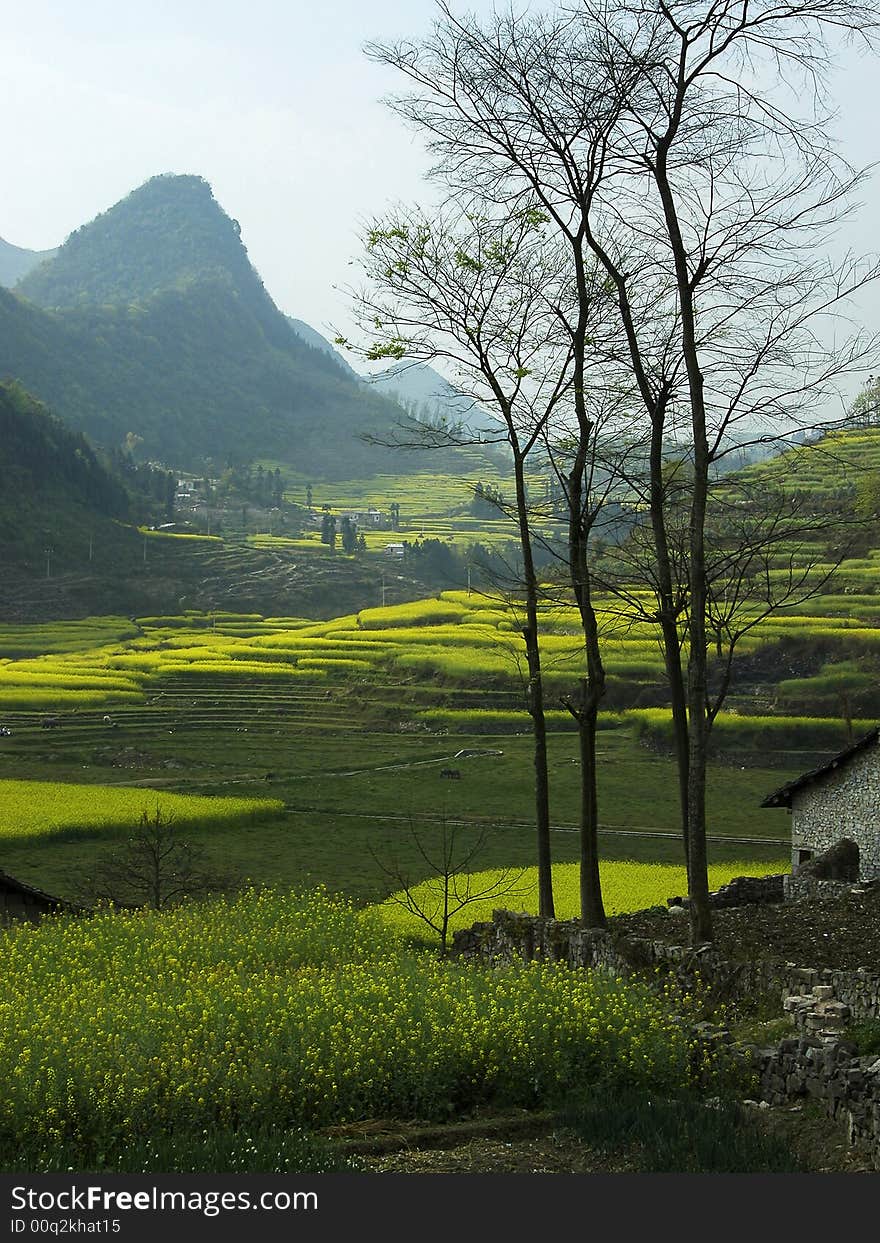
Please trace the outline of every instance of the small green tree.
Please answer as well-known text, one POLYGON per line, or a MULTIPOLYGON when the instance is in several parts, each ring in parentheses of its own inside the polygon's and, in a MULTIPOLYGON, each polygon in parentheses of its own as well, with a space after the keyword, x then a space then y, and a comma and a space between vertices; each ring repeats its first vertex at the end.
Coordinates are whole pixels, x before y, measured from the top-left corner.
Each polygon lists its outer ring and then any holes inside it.
POLYGON ((348 554, 352 554, 357 550, 358 542, 358 538, 357 527, 348 516, 343 516, 341 522, 341 539, 343 551, 348 554))
POLYGON ((336 539, 337 539, 336 518, 325 506, 325 511, 322 518, 321 541, 329 546, 331 551, 335 551, 336 539))

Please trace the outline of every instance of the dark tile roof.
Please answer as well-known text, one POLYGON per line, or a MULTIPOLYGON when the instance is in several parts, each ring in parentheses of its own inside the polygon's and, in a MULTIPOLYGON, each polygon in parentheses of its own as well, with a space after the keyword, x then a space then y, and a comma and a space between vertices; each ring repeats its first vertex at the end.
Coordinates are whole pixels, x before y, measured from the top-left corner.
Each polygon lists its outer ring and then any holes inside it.
POLYGON ((793 795, 801 789, 831 772, 847 764, 850 760, 877 740, 880 735, 880 726, 875 726, 861 738, 823 764, 781 787, 762 801, 761 807, 791 807, 793 795))
POLYGON ((0 892, 15 893, 30 897, 43 904, 66 910, 77 910, 81 909, 75 904, 54 896, 18 880, 0 869, 0 892))

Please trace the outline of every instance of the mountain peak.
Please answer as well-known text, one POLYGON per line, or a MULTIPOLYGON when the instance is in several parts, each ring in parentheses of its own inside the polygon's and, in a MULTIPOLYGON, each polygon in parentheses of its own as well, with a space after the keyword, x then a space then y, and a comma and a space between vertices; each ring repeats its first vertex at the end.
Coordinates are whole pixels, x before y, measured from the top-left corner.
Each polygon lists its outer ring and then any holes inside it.
POLYGON ((73 231, 52 259, 24 276, 15 291, 42 307, 54 309, 90 305, 120 305, 143 304, 169 289, 182 289, 200 280, 221 278, 240 288, 263 287, 240 240, 240 226, 220 208, 207 181, 197 175, 163 174, 155 176, 89 223, 73 231))

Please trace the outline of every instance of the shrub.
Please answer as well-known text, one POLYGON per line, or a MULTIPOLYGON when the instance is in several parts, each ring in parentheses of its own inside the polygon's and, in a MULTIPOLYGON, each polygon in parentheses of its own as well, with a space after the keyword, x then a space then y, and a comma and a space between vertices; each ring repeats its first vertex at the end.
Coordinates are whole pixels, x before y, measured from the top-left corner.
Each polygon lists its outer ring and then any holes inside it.
POLYGON ((652 1093, 601 1087, 568 1102, 563 1113, 563 1123, 593 1147, 604 1152, 627 1155, 639 1173, 716 1173, 797 1172, 804 1167, 781 1139, 762 1133, 755 1122, 737 1103, 717 1101, 708 1104, 694 1098, 664 1099, 652 1093))

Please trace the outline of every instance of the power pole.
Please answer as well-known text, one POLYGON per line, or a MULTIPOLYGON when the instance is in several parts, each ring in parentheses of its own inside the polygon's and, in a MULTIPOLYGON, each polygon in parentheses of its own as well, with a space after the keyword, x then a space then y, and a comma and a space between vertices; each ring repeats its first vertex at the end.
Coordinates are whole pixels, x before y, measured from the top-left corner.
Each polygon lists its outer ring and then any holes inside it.
POLYGON ((47 579, 51 577, 51 557, 53 550, 50 546, 45 549, 46 557, 46 577, 47 579))

